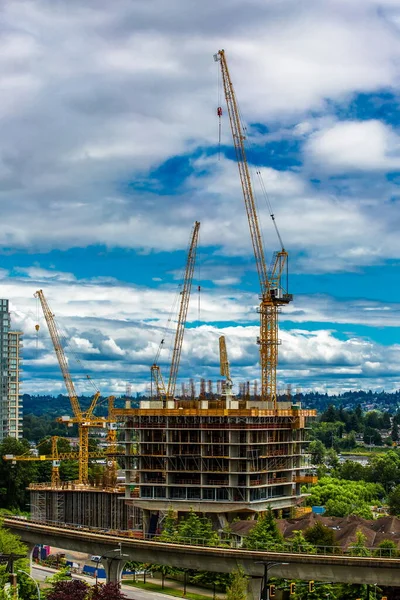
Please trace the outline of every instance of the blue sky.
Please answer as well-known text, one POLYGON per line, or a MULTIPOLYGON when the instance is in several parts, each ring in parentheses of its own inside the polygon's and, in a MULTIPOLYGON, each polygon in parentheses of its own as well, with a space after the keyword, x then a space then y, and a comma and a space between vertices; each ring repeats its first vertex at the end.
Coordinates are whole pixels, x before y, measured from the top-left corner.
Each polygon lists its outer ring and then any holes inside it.
MULTIPOLYGON (((0 104, 0 297, 10 298, 14 325, 24 331, 24 392, 63 392, 63 385, 42 316, 39 334, 34 333, 38 308, 32 294, 41 287, 69 341, 67 352, 78 392, 90 392, 85 373, 89 373, 103 393, 123 393, 128 382, 139 393, 148 390, 149 370, 177 299, 187 244, 194 221, 201 221, 200 244, 179 380, 218 379, 218 336, 225 333, 235 382, 259 379, 257 336, 258 282, 225 105, 213 53, 224 47, 247 130, 250 168, 260 167, 286 249, 289 253, 291 304, 281 315, 279 385, 336 392, 355 388, 398 390, 400 382, 400 235, 400 110, 400 2, 396 0, 252 0, 188 1, 108 2, 25 0, 7 4, 1 13, 0 104), (223 105, 222 138, 219 148, 216 108, 223 105)), ((278 244, 263 197, 255 184, 268 262, 278 244)), ((171 331, 160 361, 167 373, 173 336, 171 331)))

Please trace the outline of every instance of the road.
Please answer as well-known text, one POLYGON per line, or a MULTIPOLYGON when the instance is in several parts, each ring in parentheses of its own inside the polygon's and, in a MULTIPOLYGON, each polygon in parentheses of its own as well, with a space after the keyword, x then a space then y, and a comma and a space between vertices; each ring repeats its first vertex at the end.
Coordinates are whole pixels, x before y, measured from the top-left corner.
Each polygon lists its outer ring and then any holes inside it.
MULTIPOLYGON (((137 588, 133 589, 131 586, 123 585, 120 587, 129 600, 167 600, 173 597, 155 592, 145 591, 137 588)), ((32 577, 39 582, 44 582, 46 577, 50 577, 57 571, 46 567, 40 567, 36 565, 32 565, 32 577)), ((94 579, 91 577, 87 577, 79 575, 73 575, 73 577, 81 579, 92 585, 94 584, 94 579)), ((102 582, 105 580, 98 580, 102 582)))

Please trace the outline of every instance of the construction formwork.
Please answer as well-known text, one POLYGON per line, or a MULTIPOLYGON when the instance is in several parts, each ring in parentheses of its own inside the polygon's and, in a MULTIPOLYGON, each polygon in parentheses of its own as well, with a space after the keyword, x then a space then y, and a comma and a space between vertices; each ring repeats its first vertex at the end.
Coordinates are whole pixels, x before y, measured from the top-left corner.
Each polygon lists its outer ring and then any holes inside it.
POLYGON ((127 507, 124 498, 124 488, 100 489, 95 487, 74 485, 69 482, 63 482, 59 487, 55 487, 50 484, 33 484, 29 486, 32 519, 42 521, 69 524, 76 526, 91 527, 110 530, 126 530, 133 522, 131 514, 133 509, 127 507), (129 524, 128 515, 130 519, 129 524))
POLYGON ((308 438, 307 434, 308 420, 316 416, 316 412, 288 402, 279 402, 277 410, 272 403, 256 401, 239 401, 230 399, 217 401, 142 401, 139 409, 116 409, 115 415, 124 431, 126 448, 125 463, 125 499, 128 504, 143 509, 144 533, 154 534, 159 527, 159 520, 170 507, 181 513, 192 509, 206 514, 221 528, 238 515, 264 512, 268 507, 290 513, 305 499, 300 487, 310 478, 310 458, 307 450, 308 438))

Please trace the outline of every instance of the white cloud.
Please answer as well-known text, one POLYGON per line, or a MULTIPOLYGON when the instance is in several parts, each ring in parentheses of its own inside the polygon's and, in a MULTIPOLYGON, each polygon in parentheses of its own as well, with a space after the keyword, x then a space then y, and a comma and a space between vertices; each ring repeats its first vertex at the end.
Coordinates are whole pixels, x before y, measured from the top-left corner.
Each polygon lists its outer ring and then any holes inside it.
POLYGON ((392 129, 381 122, 376 120, 368 121, 344 121, 336 123, 326 129, 319 130, 310 137, 306 145, 305 151, 308 156, 324 168, 336 172, 345 172, 353 170, 391 170, 400 168, 400 138, 392 129))
MULTIPOLYGON (((217 68, 211 57, 220 45, 225 47, 240 101, 249 120, 265 123, 274 118, 298 124, 297 134, 305 135, 310 125, 309 110, 324 108, 326 99, 346 99, 353 93, 397 85, 400 45, 393 23, 396 16, 376 8, 394 9, 390 3, 321 1, 266 3, 259 0, 212 3, 177 0, 170 1, 167 8, 158 0, 144 6, 124 0, 87 6, 84 2, 59 2, 56 12, 46 0, 6 4, 3 13, 1 72, 3 91, 0 111, 4 117, 0 147, 0 201, 2 205, 2 226, 0 242, 5 247, 40 249, 80 247, 91 243, 167 250, 186 247, 188 225, 204 210, 190 198, 201 194, 215 227, 209 227, 208 244, 219 242, 219 229, 226 227, 227 215, 214 204, 215 193, 229 194, 236 177, 219 189, 204 189, 199 177, 195 187, 177 199, 143 191, 148 171, 173 156, 217 143, 215 116, 217 68), (133 182, 140 184, 137 189, 128 187, 133 182)), ((302 179, 269 171, 268 183, 274 196, 280 197, 279 185, 297 195, 302 179)), ((224 243, 232 249, 241 244, 235 230, 224 234, 224 243)), ((228 125, 224 120, 224 139, 231 143, 228 125)))
MULTIPOLYGON (((150 368, 161 340, 165 338, 165 347, 160 356, 161 369, 167 377, 174 334, 174 322, 165 330, 173 294, 162 288, 155 290, 118 285, 108 286, 98 282, 69 281, 61 277, 47 284, 45 293, 65 339, 69 340, 66 352, 78 393, 90 393, 94 384, 104 394, 122 392, 126 382, 132 382, 134 391, 145 391, 148 387, 150 368), (91 384, 87 379, 86 374, 91 374, 91 384)), ((300 296, 281 315, 282 326, 288 320, 298 323, 296 328, 280 330, 282 344, 279 349, 279 384, 282 388, 289 382, 306 389, 310 388, 336 390, 341 386, 360 387, 368 380, 368 387, 395 388, 399 383, 400 354, 398 345, 383 346, 352 331, 352 324, 374 327, 400 327, 400 309, 398 305, 361 300, 347 300, 345 312, 342 303, 329 297, 317 296, 300 296), (347 334, 338 336, 331 323, 347 324, 347 334), (302 323, 315 324, 312 331, 305 330, 302 323)), ((234 382, 259 379, 257 335, 259 331, 255 309, 256 295, 230 291, 229 297, 225 297, 222 289, 215 292, 205 289, 203 293, 201 319, 210 323, 198 324, 197 306, 193 303, 190 311, 181 358, 180 381, 194 377, 197 383, 201 377, 215 381, 219 379, 218 337, 223 334, 226 338, 234 382)), ((35 288, 35 280, 22 279, 1 284, 0 296, 13 298, 11 308, 13 325, 24 332, 23 391, 28 392, 63 392, 62 380, 44 319, 40 317, 41 329, 35 332, 36 316, 35 301, 29 291, 35 288)))

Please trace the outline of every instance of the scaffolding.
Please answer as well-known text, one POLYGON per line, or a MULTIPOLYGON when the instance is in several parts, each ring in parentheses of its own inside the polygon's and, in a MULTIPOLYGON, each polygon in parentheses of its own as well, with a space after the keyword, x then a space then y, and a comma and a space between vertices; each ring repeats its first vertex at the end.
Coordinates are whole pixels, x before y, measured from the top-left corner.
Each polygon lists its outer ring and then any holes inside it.
POLYGON ((125 436, 126 458, 126 503, 144 510, 143 533, 150 533, 150 523, 153 531, 155 514, 160 518, 171 507, 178 512, 187 512, 194 504, 199 511, 223 522, 243 513, 262 512, 269 508, 289 511, 303 499, 301 484, 309 468, 307 445, 307 421, 315 416, 315 411, 302 409, 299 405, 282 402, 277 410, 268 402, 258 403, 256 408, 250 399, 240 403, 240 407, 228 409, 223 400, 175 400, 173 407, 160 407, 144 400, 138 409, 116 409, 116 416, 121 421, 125 436), (130 482, 134 474, 136 484, 133 495, 130 482))

